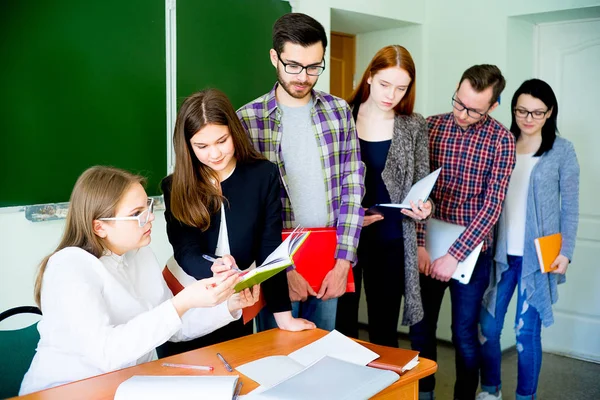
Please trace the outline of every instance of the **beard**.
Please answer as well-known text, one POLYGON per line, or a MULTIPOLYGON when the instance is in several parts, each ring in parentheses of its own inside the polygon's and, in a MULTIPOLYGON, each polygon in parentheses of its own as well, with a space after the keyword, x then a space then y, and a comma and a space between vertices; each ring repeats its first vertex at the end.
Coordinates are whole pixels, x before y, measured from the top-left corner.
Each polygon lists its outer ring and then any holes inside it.
POLYGON ((307 82, 301 83, 303 82, 294 81, 286 82, 281 75, 281 72, 278 66, 277 71, 277 78, 279 83, 284 90, 292 97, 298 99, 302 99, 309 95, 312 89, 316 85, 316 81, 313 83, 307 82), (297 91, 293 86, 302 86, 303 88, 301 91, 297 91))

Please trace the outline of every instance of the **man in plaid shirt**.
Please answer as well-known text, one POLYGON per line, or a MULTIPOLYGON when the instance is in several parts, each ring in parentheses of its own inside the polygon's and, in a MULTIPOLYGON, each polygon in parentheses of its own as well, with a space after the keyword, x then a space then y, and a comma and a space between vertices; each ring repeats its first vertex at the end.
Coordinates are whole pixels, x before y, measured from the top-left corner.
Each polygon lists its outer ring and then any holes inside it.
MULTIPOLYGON (((273 47, 270 51, 270 59, 277 72, 278 82, 271 91, 239 109, 238 116, 246 129, 255 148, 278 166, 282 185, 281 194, 284 228, 290 228, 300 225, 307 227, 336 226, 338 241, 335 256, 336 264, 325 278, 319 291, 315 292, 299 273, 292 269, 288 271, 288 283, 293 315, 313 321, 319 328, 330 330, 335 328, 337 298, 344 294, 349 270, 356 261, 356 252, 364 214, 360 203, 364 192, 364 167, 360 159, 358 140, 350 108, 346 102, 329 94, 312 89, 325 67, 326 34, 322 25, 311 17, 298 13, 289 13, 280 18, 273 26, 273 47)), ((258 317, 259 330, 275 327, 272 316, 264 309, 258 317)))
MULTIPOLYGON (((435 260, 430 260, 425 247, 425 231, 422 227, 418 232, 418 250, 421 290, 425 315, 422 321, 411 327, 410 332, 412 347, 420 352, 423 357, 436 360, 436 334, 437 322, 442 301, 446 288, 450 287, 452 307, 452 338, 456 354, 456 379, 453 398, 474 400, 479 381, 480 345, 478 337, 478 325, 483 295, 488 286, 492 263, 492 229, 499 217, 513 167, 515 163, 515 145, 513 135, 503 126, 489 115, 497 106, 505 81, 499 69, 492 65, 476 65, 465 71, 452 98, 453 112, 428 117, 430 162, 431 171, 443 167, 431 197, 435 205, 434 218, 467 227, 445 255, 435 260), (455 280, 450 280, 457 267, 458 262, 462 261, 483 241, 484 245, 469 283, 465 285, 455 280)), ((419 381, 420 399, 432 399, 436 379, 432 376, 419 381)))

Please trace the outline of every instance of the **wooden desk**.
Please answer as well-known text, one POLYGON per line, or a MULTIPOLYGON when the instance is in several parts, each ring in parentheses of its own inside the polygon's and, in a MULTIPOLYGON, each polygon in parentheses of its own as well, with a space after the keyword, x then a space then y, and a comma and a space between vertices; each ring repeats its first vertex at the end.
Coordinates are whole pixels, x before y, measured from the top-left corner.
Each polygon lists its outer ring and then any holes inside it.
MULTIPOLYGON (((271 355, 286 355, 326 335, 328 332, 318 329, 300 332, 291 332, 274 329, 268 331, 248 336, 155 361, 124 369, 23 396, 17 399, 38 400, 67 400, 71 399, 112 400, 119 384, 135 375, 239 375, 243 383, 242 395, 256 388, 258 384, 236 371, 229 373, 215 354, 220 352, 233 368, 248 362, 271 355), (207 365, 211 365, 215 368, 214 372, 207 372, 177 368, 163 367, 162 362, 207 365)), ((420 358, 420 364, 404 375, 395 383, 373 398, 379 400, 390 399, 399 400, 418 399, 418 380, 437 371, 437 364, 430 360, 420 358)), ((399 350, 390 348, 388 356, 399 350)), ((361 342, 366 347, 370 347, 369 343, 361 342)), ((385 355, 378 348, 380 356, 385 355)))

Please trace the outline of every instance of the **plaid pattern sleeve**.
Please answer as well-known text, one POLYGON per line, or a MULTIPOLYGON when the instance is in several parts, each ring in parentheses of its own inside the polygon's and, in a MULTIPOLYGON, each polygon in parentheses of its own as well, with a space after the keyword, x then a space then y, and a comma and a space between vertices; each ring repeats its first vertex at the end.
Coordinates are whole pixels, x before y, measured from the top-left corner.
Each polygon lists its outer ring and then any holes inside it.
MULTIPOLYGON (((480 242, 484 241, 484 250, 492 246, 492 228, 499 217, 511 174, 515 163, 515 142, 513 136, 505 127, 489 116, 463 132, 455 123, 452 113, 432 116, 427 119, 430 133, 430 165, 432 171, 442 166, 442 171, 432 194, 436 206, 434 217, 449 222, 461 225, 467 228, 449 250, 449 254, 460 261, 464 260, 480 242)), ((425 229, 420 229, 418 233, 419 245, 424 245, 425 229)))
POLYGON ((344 118, 343 131, 339 133, 341 141, 339 158, 340 170, 340 176, 335 179, 341 186, 341 192, 339 198, 334 207, 338 209, 337 224, 338 246, 336 250, 336 258, 348 260, 355 263, 357 259, 356 252, 364 216, 364 211, 361 204, 365 189, 364 184, 365 167, 360 158, 358 138, 352 114, 348 105, 344 103, 344 118))
MULTIPOLYGON (((329 225, 337 227, 338 241, 335 257, 356 262, 356 252, 364 214, 361 203, 364 192, 364 166, 360 158, 358 139, 350 108, 345 101, 325 93, 313 90, 314 105, 311 114, 315 135, 318 140, 326 189, 329 225)), ((278 166, 281 180, 281 196, 284 227, 291 228, 295 226, 294 214, 288 194, 285 166, 281 155, 281 137, 283 130, 281 124, 281 112, 277 107, 275 92, 277 84, 270 92, 239 109, 237 113, 255 148, 278 166)))

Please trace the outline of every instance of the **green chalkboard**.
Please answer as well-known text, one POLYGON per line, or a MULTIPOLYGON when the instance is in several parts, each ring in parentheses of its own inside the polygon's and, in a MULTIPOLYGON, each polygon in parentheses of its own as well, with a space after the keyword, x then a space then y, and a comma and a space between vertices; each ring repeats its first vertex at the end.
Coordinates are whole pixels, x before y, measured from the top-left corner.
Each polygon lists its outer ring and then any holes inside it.
MULTIPOLYGON (((0 0, 0 207, 67 201, 76 179, 83 170, 97 164, 117 166, 148 177, 148 194, 159 194, 159 182, 166 173, 167 146, 166 127, 165 0, 0 0)), ((275 82, 275 73, 268 59, 272 25, 277 18, 290 11, 289 3, 279 0, 177 0, 177 89, 179 105, 185 96, 206 87, 216 87, 228 94, 234 105, 238 107, 268 91, 275 82)))
POLYGON ((98 164, 111 165, 142 174, 149 178, 148 192, 158 194, 158 182, 166 174, 165 33, 164 0, 40 0, 36 1, 2 0, 0 4, 0 144, 0 206, 5 206, 67 201, 76 178, 87 167, 98 164))
POLYGON ((276 81, 276 73, 269 59, 269 50, 272 46, 272 26, 278 18, 291 11, 290 3, 280 0, 219 0, 215 1, 177 0, 177 84, 178 106, 188 96, 196 91, 209 87, 218 88, 227 94, 233 105, 237 108, 269 91, 276 81))

